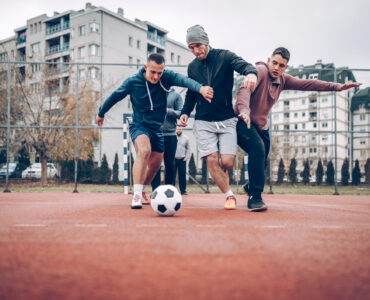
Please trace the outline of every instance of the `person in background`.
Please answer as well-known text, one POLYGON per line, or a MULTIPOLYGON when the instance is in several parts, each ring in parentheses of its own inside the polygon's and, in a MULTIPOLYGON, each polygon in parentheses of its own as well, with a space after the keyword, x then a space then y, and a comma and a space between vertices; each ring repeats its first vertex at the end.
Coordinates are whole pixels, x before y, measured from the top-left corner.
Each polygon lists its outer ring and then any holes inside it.
POLYGON ((178 176, 180 192, 183 195, 187 195, 186 186, 186 166, 187 162, 190 158, 191 154, 189 139, 186 135, 183 134, 183 130, 181 126, 177 126, 176 130, 177 140, 177 148, 175 156, 175 176, 178 172, 178 176))

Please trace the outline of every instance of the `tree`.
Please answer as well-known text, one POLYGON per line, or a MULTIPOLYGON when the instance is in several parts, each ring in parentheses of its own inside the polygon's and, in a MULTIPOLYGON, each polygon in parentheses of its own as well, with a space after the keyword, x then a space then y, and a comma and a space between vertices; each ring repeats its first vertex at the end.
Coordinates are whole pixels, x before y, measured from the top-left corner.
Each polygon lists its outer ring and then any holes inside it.
MULTIPOLYGON (((190 158, 188 167, 189 169, 189 173, 195 180, 197 171, 196 167, 193 153, 192 153, 190 158)), ((191 182, 190 176, 189 178, 189 182, 191 182)))
POLYGON ((318 164, 316 171, 316 181, 317 185, 321 185, 321 184, 323 181, 323 174, 324 176, 322 161, 321 163, 321 159, 319 159, 318 164))
POLYGON ((289 180, 291 184, 293 184, 297 182, 297 174, 296 169, 297 163, 295 158, 292 158, 291 161, 289 168, 289 180))
POLYGON ((335 172, 334 167, 332 161, 329 161, 328 165, 327 163, 326 179, 326 183, 329 185, 333 185, 334 183, 334 170, 335 172))
MULTIPOLYGON (((69 83, 69 77, 60 78, 60 74, 62 65, 48 64, 50 65, 42 65, 39 72, 32 73, 31 66, 24 68, 15 68, 15 75, 12 93, 16 98, 19 105, 19 109, 16 116, 16 124, 26 126, 30 125, 43 126, 42 128, 24 128, 17 132, 19 140, 25 140, 29 148, 35 149, 42 166, 41 182, 44 186, 47 182, 47 163, 48 159, 59 160, 66 160, 74 159, 75 155, 75 129, 66 129, 58 128, 58 126, 69 126, 75 124, 76 105, 76 92, 74 91, 75 85, 69 83), (31 85, 30 81, 37 82, 31 85)), ((96 113, 96 107, 93 90, 93 85, 92 81, 85 81, 81 80, 81 84, 79 88, 79 105, 78 109, 79 117, 79 125, 91 125, 91 121, 96 113)), ((90 130, 80 130, 78 138, 79 144, 79 159, 86 160, 93 152, 93 142, 96 138, 95 132, 90 130)))
POLYGON ((202 177, 201 182, 202 184, 206 184, 207 182, 207 174, 208 170, 207 167, 206 158, 203 158, 202 161, 202 177))
POLYGON ((365 180, 366 184, 370 185, 370 158, 368 158, 365 165, 365 180))
POLYGON ((359 165, 359 161, 357 159, 355 162, 355 166, 352 171, 352 184, 355 185, 359 185, 361 181, 361 173, 359 165))
POLYGON ((347 158, 343 161, 343 162, 341 170, 341 181, 343 186, 349 185, 348 184, 350 175, 349 172, 349 162, 347 158))
POLYGON ((266 184, 270 184, 270 158, 267 158, 266 162, 265 175, 265 182, 266 184))
POLYGON ((309 162, 307 159, 304 163, 304 169, 301 173, 302 181, 305 185, 309 184, 310 180, 310 169, 309 162))
POLYGON ((282 158, 281 157, 279 164, 278 171, 278 175, 277 184, 282 184, 284 179, 285 173, 285 166, 282 158))
POLYGON ((119 181, 119 171, 118 167, 119 169, 118 160, 118 155, 116 152, 113 166, 113 180, 112 180, 114 184, 117 184, 119 181))
POLYGON ((102 160, 102 161, 99 172, 99 183, 104 184, 109 183, 111 176, 111 171, 109 168, 106 155, 104 153, 102 160))

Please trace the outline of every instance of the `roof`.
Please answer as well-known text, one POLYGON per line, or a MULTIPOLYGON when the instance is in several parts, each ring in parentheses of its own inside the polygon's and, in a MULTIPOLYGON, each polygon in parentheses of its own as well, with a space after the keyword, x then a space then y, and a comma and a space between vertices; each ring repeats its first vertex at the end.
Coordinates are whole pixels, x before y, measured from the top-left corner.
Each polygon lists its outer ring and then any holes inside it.
MULTIPOLYGON (((307 79, 311 74, 318 74, 318 79, 321 80, 330 82, 334 81, 334 69, 335 67, 333 63, 325 64, 319 62, 314 65, 305 66, 301 66, 297 68, 288 68, 287 73, 295 77, 302 78, 305 74, 307 79)), ((346 67, 340 67, 336 68, 337 76, 337 83, 345 83, 347 77, 349 81, 356 82, 355 76, 354 76, 353 72, 346 67)))
POLYGON ((351 110, 358 110, 360 105, 364 104, 365 105, 365 109, 370 109, 370 87, 367 87, 367 88, 359 90, 355 95, 353 95, 351 103, 351 110))

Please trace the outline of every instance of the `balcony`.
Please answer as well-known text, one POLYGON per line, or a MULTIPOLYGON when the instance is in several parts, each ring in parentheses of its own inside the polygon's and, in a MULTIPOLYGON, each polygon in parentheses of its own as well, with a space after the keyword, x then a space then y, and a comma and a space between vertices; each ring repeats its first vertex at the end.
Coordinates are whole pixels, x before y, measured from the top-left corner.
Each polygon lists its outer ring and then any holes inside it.
POLYGON ((147 34, 148 39, 154 42, 163 46, 165 46, 166 39, 162 36, 155 35, 155 33, 153 32, 148 31, 147 34))
POLYGON ((310 103, 309 105, 309 109, 312 110, 318 109, 317 108, 317 103, 310 103))
POLYGON ((26 42, 26 36, 21 36, 17 38, 17 45, 18 45, 22 44, 26 42))
POLYGON ((61 23, 51 26, 47 28, 46 29, 46 35, 48 35, 60 32, 61 31, 66 30, 70 28, 70 24, 69 21, 62 23, 61 25, 61 23))
POLYGON ((69 43, 66 43, 62 45, 55 45, 48 48, 46 48, 45 53, 47 55, 51 55, 56 53, 60 53, 69 50, 69 43))

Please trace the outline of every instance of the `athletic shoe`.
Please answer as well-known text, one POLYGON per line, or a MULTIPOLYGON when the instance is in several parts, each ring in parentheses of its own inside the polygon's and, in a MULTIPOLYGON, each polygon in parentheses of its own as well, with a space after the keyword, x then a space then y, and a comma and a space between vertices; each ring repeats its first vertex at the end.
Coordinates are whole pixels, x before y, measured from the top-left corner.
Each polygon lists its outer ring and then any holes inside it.
POLYGON ((143 192, 142 195, 142 205, 150 205, 150 198, 147 197, 145 192, 143 192))
POLYGON ((142 207, 142 196, 139 194, 134 194, 132 199, 131 208, 132 209, 141 209, 142 207))
POLYGON ((248 200, 248 204, 247 204, 249 212, 250 211, 255 211, 253 212, 263 211, 267 210, 267 206, 262 200, 261 196, 250 196, 248 200))
POLYGON ((224 207, 225 210, 235 210, 236 208, 236 200, 235 196, 231 195, 226 198, 226 201, 224 207))
POLYGON ((243 187, 243 188, 245 192, 245 193, 249 195, 250 194, 249 185, 247 182, 243 187))

